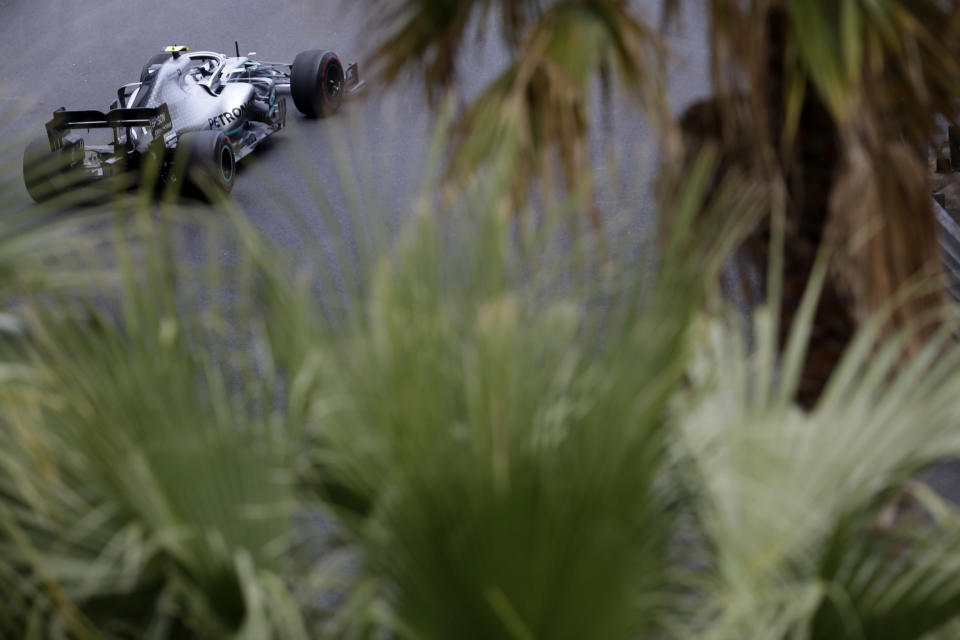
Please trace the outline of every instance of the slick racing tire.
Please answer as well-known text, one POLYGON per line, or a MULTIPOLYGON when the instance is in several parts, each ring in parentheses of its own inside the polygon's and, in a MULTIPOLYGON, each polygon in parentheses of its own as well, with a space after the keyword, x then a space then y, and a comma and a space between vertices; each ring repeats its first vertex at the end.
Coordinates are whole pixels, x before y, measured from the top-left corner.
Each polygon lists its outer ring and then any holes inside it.
POLYGON ((41 136, 30 142, 26 147, 23 158, 23 176, 26 189, 32 199, 39 203, 67 191, 72 183, 68 171, 72 165, 82 160, 82 148, 73 145, 51 152, 48 136, 41 136))
POLYGON ((290 91, 294 104, 301 113, 310 118, 323 117, 333 114, 341 104, 345 81, 344 69, 338 57, 332 52, 320 50, 311 50, 299 53, 294 60, 291 72, 290 91))
POLYGON ((177 161, 183 168, 183 177, 187 194, 214 199, 225 196, 231 192, 235 181, 237 167, 235 154, 229 137, 219 131, 198 131, 183 134, 178 141, 177 161))
POLYGON ((143 67, 140 76, 140 82, 144 82, 149 75, 149 68, 156 64, 161 64, 165 62, 173 56, 173 54, 168 52, 164 52, 153 55, 143 67))

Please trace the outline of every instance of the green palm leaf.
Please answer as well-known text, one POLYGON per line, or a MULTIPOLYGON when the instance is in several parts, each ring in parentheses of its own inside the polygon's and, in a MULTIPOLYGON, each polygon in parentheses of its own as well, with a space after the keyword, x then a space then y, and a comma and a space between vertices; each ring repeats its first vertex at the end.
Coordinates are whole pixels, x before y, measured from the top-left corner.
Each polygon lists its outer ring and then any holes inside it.
MULTIPOLYGON (((904 366, 906 335, 878 344, 877 337, 884 320, 881 316, 863 330, 830 381, 819 406, 804 414, 790 404, 803 360, 802 349, 787 349, 785 360, 776 359, 774 324, 760 316, 754 352, 748 349, 738 330, 711 323, 704 335, 711 356, 694 370, 708 396, 681 424, 682 450, 693 461, 695 494, 699 496, 703 535, 712 557, 702 589, 717 604, 703 630, 714 637, 919 638, 957 619, 958 565, 947 559, 957 543, 954 517, 930 525, 914 520, 901 532, 875 528, 892 492, 932 461, 957 455, 956 402, 960 353, 945 335, 931 341, 904 366)), ((813 305, 806 305, 791 333, 802 346, 812 321, 813 305)), ((822 280, 826 263, 822 259, 813 280, 822 280)))
MULTIPOLYGON (((179 309, 199 293, 180 288, 182 266, 163 257, 171 251, 161 235, 139 245, 140 268, 121 250, 114 261, 125 278, 116 298, 35 305, 29 332, 18 348, 28 355, 25 375, 4 384, 5 420, 0 428, 5 454, 0 462, 0 547, 0 576, 8 577, 3 619, 13 633, 29 613, 38 629, 65 628, 82 637, 225 637, 298 637, 296 620, 270 620, 270 606, 283 607, 288 594, 270 577, 283 572, 281 557, 294 507, 289 441, 272 435, 264 403, 271 400, 276 380, 254 360, 225 350, 224 317, 184 315, 179 309)), ((232 285, 245 291, 249 270, 239 265, 232 285)))

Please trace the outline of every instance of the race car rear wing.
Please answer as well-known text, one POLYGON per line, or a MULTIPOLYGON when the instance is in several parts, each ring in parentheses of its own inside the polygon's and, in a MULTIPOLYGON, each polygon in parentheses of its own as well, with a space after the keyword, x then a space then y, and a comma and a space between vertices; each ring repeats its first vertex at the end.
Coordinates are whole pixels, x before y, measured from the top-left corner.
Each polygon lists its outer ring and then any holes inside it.
POLYGON ((54 112, 53 118, 45 124, 52 151, 56 151, 63 146, 63 138, 67 131, 75 129, 113 128, 115 132, 119 128, 142 127, 149 128, 155 139, 171 130, 172 124, 168 108, 165 103, 155 108, 117 108, 105 113, 94 110, 86 110, 68 111, 62 108, 54 112))

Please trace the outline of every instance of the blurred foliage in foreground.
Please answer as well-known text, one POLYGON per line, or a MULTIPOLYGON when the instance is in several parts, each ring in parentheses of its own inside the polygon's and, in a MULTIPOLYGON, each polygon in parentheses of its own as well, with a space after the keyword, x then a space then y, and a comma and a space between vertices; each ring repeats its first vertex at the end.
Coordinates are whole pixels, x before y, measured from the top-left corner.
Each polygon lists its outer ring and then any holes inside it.
MULTIPOLYGON (((410 219, 395 234, 373 209, 355 208, 341 238, 299 248, 299 261, 258 235, 235 210, 191 212, 122 200, 44 225, 3 216, 0 273, 0 636, 20 639, 401 638, 406 640, 489 639, 955 639, 960 616, 960 515, 913 477, 931 463, 959 455, 960 354, 949 325, 889 327, 898 301, 882 296, 808 412, 794 405, 815 323, 817 300, 831 276, 826 250, 810 250, 788 322, 780 323, 778 277, 770 278, 771 305, 729 310, 715 288, 724 260, 758 218, 773 212, 771 265, 788 266, 799 212, 783 204, 795 166, 786 152, 771 177, 721 144, 690 154, 682 176, 664 174, 658 213, 665 222, 657 248, 644 256, 607 220, 608 242, 572 231, 569 210, 525 212, 510 194, 527 181, 542 140, 572 141, 569 183, 585 160, 582 112, 590 65, 611 52, 637 83, 649 68, 631 68, 648 32, 623 16, 624 2, 565 2, 544 13, 506 13, 508 30, 530 31, 530 53, 494 87, 488 112, 507 119, 500 131, 520 164, 473 164, 463 192, 438 191, 436 164, 410 219), (554 114, 528 128, 525 118, 541 108, 554 114), (585 56, 565 56, 568 41, 584 44, 585 56)), ((758 23, 716 34, 752 33, 738 60, 760 62, 747 45, 766 47, 778 18, 733 8, 786 8, 793 33, 828 33, 822 50, 811 39, 769 47, 815 76, 790 76, 771 105, 791 104, 784 121, 826 124, 817 134, 848 134, 842 185, 876 187, 872 162, 899 154, 853 124, 903 122, 849 117, 873 91, 895 53, 889 19, 919 28, 912 42, 931 46, 909 9, 938 3, 846 1, 841 23, 822 23, 829 2, 717 2, 731 24, 758 23), (820 58, 840 41, 842 55, 820 58)), ((791 127, 736 137, 761 155, 771 153, 791 127)), ((425 11, 440 10, 458 27, 466 3, 420 2, 425 11)), ((886 213, 903 221, 915 190, 886 213)), ((747 114, 763 114, 770 106, 754 91, 747 114)), ((706 113, 745 104, 724 94, 706 113)), ((897 203, 870 189, 869 205, 897 203)), ((931 67, 946 87, 953 68, 931 67)), ((464 29, 438 30, 455 43, 464 29)), ((439 78, 452 58, 436 57, 439 78)), ((907 101, 924 118, 928 103, 907 101)), ((742 114, 719 127, 728 135, 742 114)))
MULTIPOLYGON (((8 297, 0 379, 0 636, 21 638, 239 638, 572 639, 691 638, 901 638, 948 637, 960 609, 960 529, 955 511, 909 480, 914 471, 958 452, 960 351, 939 334, 908 359, 905 334, 877 344, 879 322, 862 332, 814 412, 802 413, 792 403, 824 264, 820 263, 782 359, 773 315, 759 307, 749 322, 719 305, 713 285, 728 252, 757 213, 756 193, 738 181, 718 185, 709 153, 659 207, 677 223, 654 257, 568 233, 563 214, 544 214, 536 228, 521 234, 501 208, 503 183, 486 173, 462 197, 440 201, 428 190, 398 234, 379 233, 303 249, 309 269, 259 236, 236 210, 178 212, 118 201, 95 237, 110 229, 112 242, 86 247, 79 232, 69 253, 56 235, 28 269, 37 282, 61 282, 41 289, 24 278, 16 243, 1 245, 8 297), (917 520, 885 515, 905 490, 917 520), (185 259, 184 240, 210 248, 200 260, 185 259), (58 279, 63 272, 113 275, 88 282, 58 279)), ((354 210, 351 229, 383 229, 376 211, 354 210)), ((62 221, 35 232, 57 234, 62 221)))

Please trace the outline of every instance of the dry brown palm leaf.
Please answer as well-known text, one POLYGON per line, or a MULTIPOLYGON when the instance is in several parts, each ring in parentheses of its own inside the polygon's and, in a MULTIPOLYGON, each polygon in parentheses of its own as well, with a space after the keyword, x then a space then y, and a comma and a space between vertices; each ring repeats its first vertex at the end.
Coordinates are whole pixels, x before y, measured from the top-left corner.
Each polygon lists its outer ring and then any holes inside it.
MULTIPOLYGON (((899 141, 881 142, 879 148, 869 149, 859 140, 847 140, 845 147, 841 171, 831 195, 831 227, 829 231, 837 250, 832 264, 837 284, 850 298, 855 319, 862 324, 900 297, 906 298, 892 311, 891 328, 905 325, 909 322, 936 322, 936 312, 943 306, 945 289, 935 222, 933 217, 925 167, 913 149, 899 141), (910 286, 916 290, 913 295, 907 295, 910 286)), ((932 326, 912 334, 918 341, 928 333, 932 326)))
POLYGON ((531 22, 535 21, 542 10, 542 0, 390 0, 380 4, 384 8, 372 19, 373 27, 382 34, 379 45, 372 55, 371 60, 379 77, 389 83, 397 81, 404 72, 409 70, 421 76, 432 102, 455 81, 457 60, 472 31, 481 36, 489 24, 491 14, 499 14, 500 36, 510 47, 518 43, 531 22))
MULTIPOLYGON (((458 56, 472 33, 487 35, 483 29, 499 24, 499 35, 511 51, 512 62, 461 114, 447 179, 454 183, 469 180, 475 171, 485 166, 508 182, 511 196, 522 205, 532 186, 542 177, 543 195, 549 199, 564 191, 577 194, 577 202, 588 211, 594 227, 599 225, 599 215, 592 200, 588 145, 590 90, 598 80, 608 89, 615 73, 625 88, 639 98, 640 104, 657 119, 660 130, 668 120, 664 84, 659 64, 665 53, 658 33, 639 18, 627 0, 475 0, 464 2, 437 0, 417 0, 397 3, 380 21, 388 33, 372 59, 386 81, 397 81, 406 70, 422 78, 431 101, 454 84, 458 56)), ((611 100, 610 90, 604 91, 604 100, 611 100)))
MULTIPOLYGON (((521 201, 536 178, 542 175, 547 185, 553 185, 553 160, 559 165, 560 176, 567 190, 581 189, 589 202, 589 160, 587 146, 589 127, 589 88, 598 77, 608 80, 616 72, 625 86, 636 92, 649 113, 666 114, 663 85, 654 65, 662 53, 657 34, 628 13, 620 1, 561 2, 545 13, 519 48, 515 62, 485 91, 465 113, 460 122, 456 153, 447 176, 453 178, 468 177, 481 166, 491 166, 505 180, 509 181, 514 197, 521 201)), ((593 225, 599 225, 599 216, 587 201, 593 225)))

